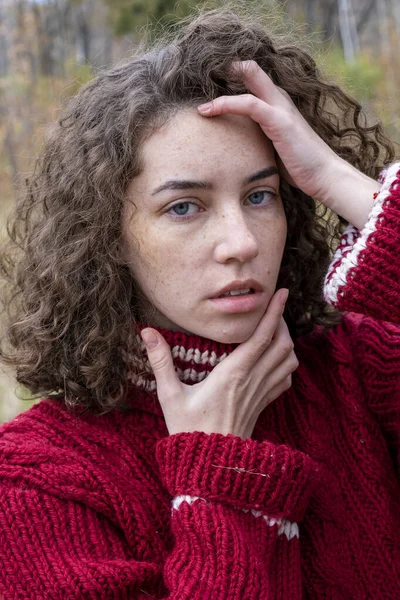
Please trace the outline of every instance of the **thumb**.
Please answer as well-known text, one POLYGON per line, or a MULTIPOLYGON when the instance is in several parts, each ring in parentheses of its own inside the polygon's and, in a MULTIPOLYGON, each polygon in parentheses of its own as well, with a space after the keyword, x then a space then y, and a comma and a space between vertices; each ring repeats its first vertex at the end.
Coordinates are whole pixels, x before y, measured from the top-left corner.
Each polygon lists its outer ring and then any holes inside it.
POLYGON ((146 347, 148 358, 156 379, 158 396, 161 401, 163 397, 172 395, 180 390, 181 383, 176 373, 174 366, 170 348, 166 341, 160 333, 153 329, 149 328, 144 328, 141 333, 142 339, 146 347))

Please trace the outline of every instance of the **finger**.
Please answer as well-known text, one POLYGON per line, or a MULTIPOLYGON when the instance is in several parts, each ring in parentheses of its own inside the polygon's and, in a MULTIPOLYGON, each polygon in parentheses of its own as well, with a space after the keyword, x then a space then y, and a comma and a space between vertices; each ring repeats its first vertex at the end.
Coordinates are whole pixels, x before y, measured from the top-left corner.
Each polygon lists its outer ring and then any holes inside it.
POLYGON ((282 94, 279 89, 274 83, 267 73, 259 66, 257 62, 251 60, 249 61, 234 61, 231 66, 234 71, 240 74, 243 82, 248 90, 253 94, 262 100, 271 104, 277 103, 282 101, 282 94))
POLYGON ((294 344, 285 321, 282 316, 275 332, 272 340, 269 346, 264 351, 254 366, 256 370, 254 371, 255 375, 259 369, 262 373, 271 372, 276 368, 293 353, 294 348, 294 344))
MULTIPOLYGON (((265 383, 268 389, 272 391, 276 387, 282 384, 290 376, 296 371, 299 365, 299 362, 293 350, 276 368, 272 370, 265 383)), ((270 393, 267 394, 270 396, 270 393)))
POLYGON ((297 369, 299 365, 299 362, 294 352, 292 352, 273 372, 264 384, 270 391, 264 396, 261 411, 272 402, 276 400, 279 396, 290 388, 292 384, 292 375, 297 369))
POLYGON ((150 328, 146 328, 141 331, 141 336, 145 344, 150 365, 156 378, 158 396, 161 403, 168 397, 180 391, 181 387, 181 383, 178 377, 174 367, 171 351, 169 346, 161 334, 155 330, 150 328))
POLYGON ((240 370, 252 368, 267 348, 271 345, 283 314, 288 294, 288 290, 283 288, 277 291, 272 298, 263 317, 251 337, 245 342, 239 345, 229 357, 231 362, 236 364, 240 370))
POLYGON ((243 94, 234 96, 220 96, 209 103, 198 106, 198 110, 201 115, 207 117, 212 117, 224 114, 232 114, 244 116, 248 116, 260 125, 263 129, 267 129, 269 125, 269 121, 274 117, 271 114, 271 107, 264 101, 251 94, 243 94))
POLYGON ((284 393, 290 389, 292 385, 292 377, 293 376, 289 375, 282 381, 273 388, 265 398, 265 404, 264 408, 273 402, 278 398, 284 393))

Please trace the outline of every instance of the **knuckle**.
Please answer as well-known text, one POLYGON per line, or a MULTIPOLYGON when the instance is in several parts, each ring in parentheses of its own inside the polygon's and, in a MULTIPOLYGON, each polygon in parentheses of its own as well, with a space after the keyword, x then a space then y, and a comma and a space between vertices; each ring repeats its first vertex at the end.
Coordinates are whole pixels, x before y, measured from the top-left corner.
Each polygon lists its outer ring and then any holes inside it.
MULTIPOLYGON (((250 111, 253 111, 257 106, 259 102, 259 100, 257 97, 250 93, 246 93, 241 95, 242 102, 243 100, 250 111)), ((225 100, 226 99, 222 100, 225 101, 225 100)))
POLYGON ((281 352, 286 356, 290 355, 294 348, 293 342, 285 340, 281 343, 281 352))
POLYGON ((243 69, 245 74, 248 75, 254 75, 258 70, 260 68, 256 61, 252 60, 248 60, 243 62, 243 69))
POLYGON ((247 373, 239 369, 236 370, 236 371, 232 376, 231 380, 234 388, 239 388, 243 387, 246 383, 248 379, 248 377, 247 373))
POLYGON ((292 376, 290 375, 285 378, 283 386, 285 391, 289 389, 291 387, 292 383, 292 376))
POLYGON ((250 110, 255 110, 259 103, 259 99, 256 96, 249 94, 248 97, 248 101, 250 110))
POLYGON ((295 355, 293 355, 292 362, 292 372, 296 370, 299 366, 299 361, 295 355))
POLYGON ((168 356, 161 354, 162 355, 153 356, 152 360, 152 364, 153 370, 155 370, 159 371, 163 370, 168 366, 169 362, 168 356))
POLYGON ((282 95, 288 100, 291 102, 292 102, 292 100, 289 94, 286 90, 279 86, 277 86, 277 88, 282 95))
POLYGON ((260 346, 262 351, 265 351, 271 344, 273 340, 273 336, 270 334, 265 334, 262 339, 261 342, 260 346))
POLYGON ((219 97, 219 98, 212 100, 211 104, 212 108, 212 112, 213 112, 217 111, 215 110, 222 111, 226 108, 226 98, 222 97, 219 97))

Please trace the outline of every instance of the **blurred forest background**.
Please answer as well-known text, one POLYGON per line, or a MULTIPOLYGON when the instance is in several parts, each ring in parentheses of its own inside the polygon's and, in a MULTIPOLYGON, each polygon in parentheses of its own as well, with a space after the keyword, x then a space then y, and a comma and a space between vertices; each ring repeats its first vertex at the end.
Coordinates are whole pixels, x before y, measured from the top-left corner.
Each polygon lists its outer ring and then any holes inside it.
MULTIPOLYGON (((191 6, 204 3, 187 0, 92 0, 0 0, 0 236, 4 237, 6 218, 39 150, 49 124, 57 118, 57 110, 63 101, 100 70, 117 62, 132 51, 144 34, 144 27, 149 23, 165 26, 187 14, 191 6)), ((371 121, 381 120, 394 139, 400 142, 400 0, 274 0, 258 0, 266 14, 279 11, 281 22, 299 23, 299 27, 312 42, 316 58, 322 69, 364 105, 371 121)), ((8 420, 31 405, 24 397, 24 390, 18 390, 12 380, 0 372, 0 422, 8 420)), ((224 3, 216 0, 206 4, 211 7, 224 3)))

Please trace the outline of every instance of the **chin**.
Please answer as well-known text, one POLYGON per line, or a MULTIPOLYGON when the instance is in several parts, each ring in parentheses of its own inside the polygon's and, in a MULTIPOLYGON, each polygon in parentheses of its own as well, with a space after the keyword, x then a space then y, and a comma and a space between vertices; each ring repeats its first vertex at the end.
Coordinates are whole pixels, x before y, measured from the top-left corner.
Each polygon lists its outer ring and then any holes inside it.
POLYGON ((215 336, 208 338, 217 342, 227 344, 240 344, 248 340, 251 336, 251 334, 247 336, 239 335, 238 333, 237 335, 231 334, 233 335, 219 336, 215 336))
POLYGON ((218 342, 228 344, 239 344, 248 340, 253 334, 257 326, 259 321, 255 323, 241 323, 233 324, 230 326, 226 326, 226 325, 213 328, 211 332, 209 330, 205 336, 203 336, 218 342))
POLYGON ((182 319, 173 321, 169 319, 156 323, 160 326, 176 331, 180 331, 190 335, 192 334, 221 343, 230 344, 239 344, 245 342, 252 336, 264 313, 259 314, 251 314, 245 315, 243 314, 231 316, 227 319, 213 319, 207 323, 204 319, 195 319, 191 318, 186 320, 182 319))

